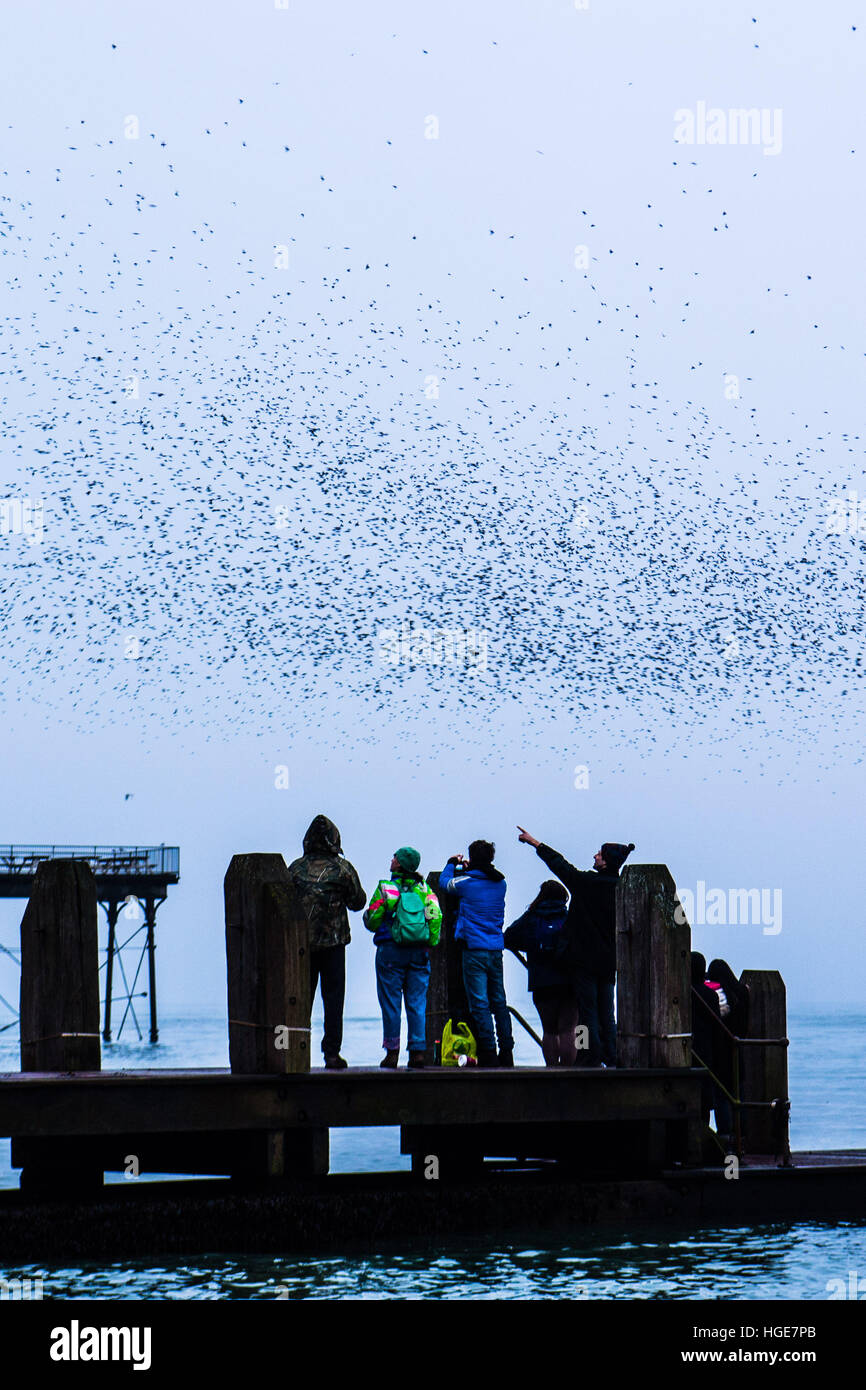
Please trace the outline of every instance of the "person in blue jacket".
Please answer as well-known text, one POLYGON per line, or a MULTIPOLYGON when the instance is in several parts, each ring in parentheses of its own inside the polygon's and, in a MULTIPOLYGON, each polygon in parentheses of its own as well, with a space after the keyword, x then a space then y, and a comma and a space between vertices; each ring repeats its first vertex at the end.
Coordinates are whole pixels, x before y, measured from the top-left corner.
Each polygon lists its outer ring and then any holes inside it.
POLYGON ((463 947, 463 978, 478 1045, 478 1065, 484 1067, 513 1067, 513 1036, 504 987, 502 962, 506 883, 504 876, 494 866, 495 845, 477 839, 469 845, 468 859, 456 854, 449 859, 439 878, 439 891, 457 899, 458 907, 454 937, 463 947))
POLYGON ((576 994, 566 967, 559 961, 557 948, 563 940, 562 932, 567 916, 568 891, 560 882, 551 879, 542 883, 536 897, 525 912, 505 930, 504 940, 506 949, 524 952, 528 969, 528 985, 542 1025, 542 1049, 546 1066, 575 1066, 577 1057, 576 1034, 579 1013, 576 994))

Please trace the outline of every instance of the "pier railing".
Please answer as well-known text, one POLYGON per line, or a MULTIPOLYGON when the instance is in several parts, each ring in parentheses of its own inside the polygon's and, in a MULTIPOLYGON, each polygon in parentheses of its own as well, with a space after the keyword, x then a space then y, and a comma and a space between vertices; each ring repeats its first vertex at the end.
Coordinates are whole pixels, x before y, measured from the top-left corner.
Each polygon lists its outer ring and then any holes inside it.
POLYGON ((735 1150, 741 1156, 756 1126, 769 1131, 762 1137, 769 1138, 776 1155, 786 1167, 791 1161, 788 1128, 790 1101, 787 1094, 787 1070, 784 1051, 781 1056, 757 1056, 759 1066, 779 1093, 768 1098, 750 1098, 743 1094, 741 1076, 745 1068, 741 1061, 742 1049, 787 1049, 790 1043, 787 1036, 778 1037, 736 1036, 693 986, 692 991, 692 1008, 697 1004, 708 1015, 712 1027, 727 1049, 731 1068, 731 1087, 727 1087, 709 1061, 700 1056, 693 1045, 692 1059, 707 1071, 709 1077, 731 1106, 734 1129, 735 1150), (754 1118, 758 1125, 751 1124, 746 1111, 763 1112, 754 1118))
POLYGON ((72 859, 87 862, 96 877, 116 876, 121 877, 151 876, 176 882, 179 876, 179 848, 166 846, 65 846, 43 845, 0 845, 0 876, 33 876, 41 862, 57 859, 72 859))

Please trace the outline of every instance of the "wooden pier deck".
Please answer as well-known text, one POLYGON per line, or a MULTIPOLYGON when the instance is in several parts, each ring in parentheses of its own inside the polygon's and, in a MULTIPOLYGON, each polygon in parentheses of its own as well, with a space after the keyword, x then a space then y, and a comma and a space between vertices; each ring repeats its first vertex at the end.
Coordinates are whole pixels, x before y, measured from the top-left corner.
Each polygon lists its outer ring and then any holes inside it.
POLYGON ((328 1130, 343 1127, 400 1126, 403 1150, 423 1158, 430 1154, 463 1172, 487 1156, 553 1157, 632 1168, 659 1167, 666 1161, 698 1161, 702 1073, 696 1069, 564 1069, 523 1067, 505 1070, 436 1068, 413 1072, 373 1069, 254 1075, 219 1069, 57 1073, 26 1072, 0 1074, 0 1136, 12 1136, 12 1159, 37 1181, 43 1153, 53 1185, 62 1180, 64 1162, 73 1186, 76 1170, 123 1171, 129 1155, 135 1155, 139 1172, 295 1176, 328 1172, 328 1130))
POLYGON ((263 1130, 320 1127, 502 1123, 591 1122, 605 1119, 694 1119, 699 1113, 698 1091, 704 1074, 698 1069, 602 1069, 526 1067, 487 1070, 432 1067, 422 1071, 384 1071, 378 1068, 263 1075, 240 1074, 224 1069, 171 1070, 159 1069, 64 1074, 36 1072, 0 1073, 0 1136, 106 1135, 122 1132, 263 1130))

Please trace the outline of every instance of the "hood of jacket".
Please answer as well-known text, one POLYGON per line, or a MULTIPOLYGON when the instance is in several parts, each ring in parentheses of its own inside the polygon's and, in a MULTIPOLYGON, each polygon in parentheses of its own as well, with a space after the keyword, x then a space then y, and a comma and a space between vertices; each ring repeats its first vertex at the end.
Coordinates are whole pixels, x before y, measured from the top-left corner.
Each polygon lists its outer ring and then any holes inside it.
POLYGON ((323 855, 335 856, 341 854, 341 839, 339 829, 326 815, 320 814, 314 817, 304 836, 303 843, 304 854, 308 856, 323 855))
POLYGON ((559 918, 564 922, 568 912, 567 903, 563 900, 548 899, 543 900, 527 910, 542 918, 559 918))

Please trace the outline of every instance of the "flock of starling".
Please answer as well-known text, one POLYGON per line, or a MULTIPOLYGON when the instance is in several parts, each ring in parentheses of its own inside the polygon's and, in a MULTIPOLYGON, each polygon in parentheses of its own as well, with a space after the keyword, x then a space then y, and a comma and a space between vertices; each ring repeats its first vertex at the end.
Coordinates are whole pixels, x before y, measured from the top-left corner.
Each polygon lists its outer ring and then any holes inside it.
MULTIPOLYGON (((822 729, 823 758, 859 757, 852 715, 863 695, 863 543, 855 502, 844 534, 827 531, 828 501, 863 481, 861 436, 792 400, 786 429, 765 430, 748 380, 736 401, 706 391, 700 350, 678 395, 653 367, 660 311, 685 335, 701 291, 665 302, 665 272, 636 258, 618 281, 599 241, 584 272, 563 271, 560 289, 536 286, 531 261, 501 283, 482 263, 465 317, 459 276, 413 252, 411 228, 395 264, 381 242, 341 222, 337 181, 324 175, 314 218, 300 206, 281 252, 279 229, 244 227, 243 206, 216 196, 209 220, 186 214, 184 169, 173 161, 170 142, 142 130, 138 147, 73 126, 52 170, 21 171, 1 181, 0 223, 7 264, 7 328, 0 354, 6 440, 5 497, 44 499, 43 535, 2 534, 4 643, 0 695, 6 706, 34 704, 59 726, 193 727, 214 741, 263 730, 331 740, 361 757, 381 739, 428 757, 469 738, 506 764, 560 749, 575 728, 664 750, 691 732, 747 755, 776 740, 795 749, 822 729), (483 633, 486 660, 383 659, 383 634, 408 627, 423 644, 423 633, 483 633)), ((508 242, 518 263, 521 236, 492 226, 485 234, 508 242)), ((713 205, 706 216, 723 234, 729 212, 713 205)))

